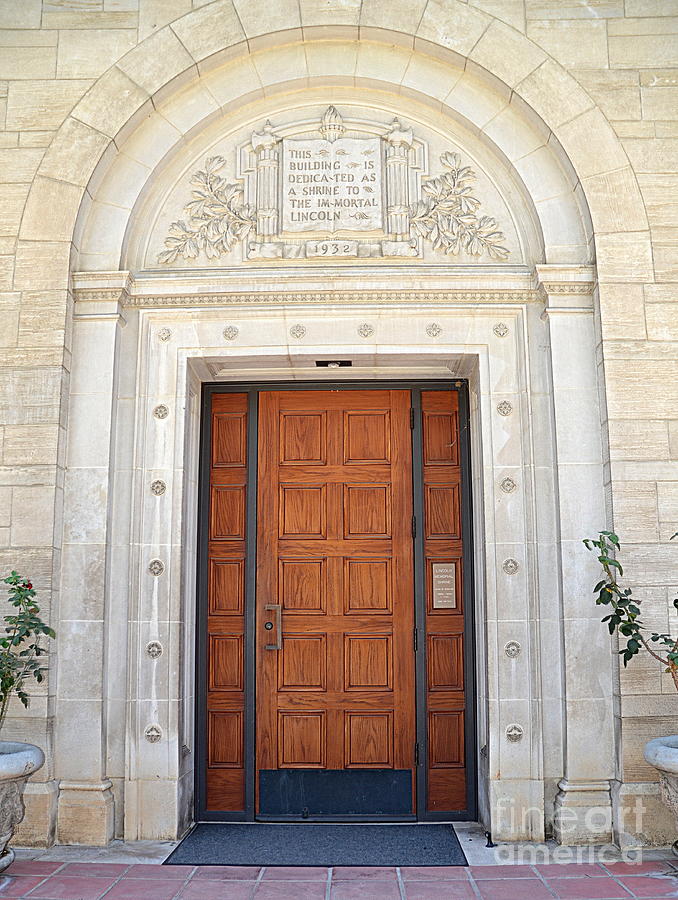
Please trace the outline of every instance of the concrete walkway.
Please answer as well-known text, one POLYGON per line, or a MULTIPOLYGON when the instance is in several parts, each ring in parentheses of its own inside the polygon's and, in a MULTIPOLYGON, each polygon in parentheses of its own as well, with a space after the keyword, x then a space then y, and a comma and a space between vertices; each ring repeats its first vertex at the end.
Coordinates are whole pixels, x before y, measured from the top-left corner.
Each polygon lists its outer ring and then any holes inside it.
POLYGON ((63 862, 40 859, 17 860, 0 878, 0 897, 36 900, 231 900, 390 900, 550 900, 616 900, 678 897, 678 859, 667 858, 633 865, 625 862, 607 863, 451 867, 447 868, 317 868, 277 867, 161 866, 155 863, 63 862))
POLYGON ((16 862, 0 876, 0 899, 53 900, 253 900, 450 900, 603 900, 678 898, 678 859, 668 850, 651 849, 625 853, 612 846, 562 848, 552 842, 503 844, 488 850, 482 828, 476 823, 456 823, 454 827, 469 863, 468 867, 354 867, 161 866, 177 843, 159 841, 113 842, 106 847, 58 846, 47 849, 18 849, 16 862))

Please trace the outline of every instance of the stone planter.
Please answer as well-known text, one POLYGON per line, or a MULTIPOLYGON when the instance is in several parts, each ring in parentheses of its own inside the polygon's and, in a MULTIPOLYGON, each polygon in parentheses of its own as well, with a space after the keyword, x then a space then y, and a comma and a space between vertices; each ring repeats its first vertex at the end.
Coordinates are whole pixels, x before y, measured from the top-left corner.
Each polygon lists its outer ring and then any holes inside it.
MULTIPOLYGON (((678 828, 678 735, 669 735, 671 736, 657 738, 650 741, 645 745, 644 752, 645 760, 660 772, 660 795, 663 802, 675 816, 678 828)), ((678 857, 678 839, 673 844, 673 851, 678 857)))
POLYGON ((0 741, 0 872, 8 867, 14 859, 15 853, 8 846, 16 827, 23 819, 25 812, 23 800, 24 787, 29 776, 42 767, 45 759, 43 751, 38 747, 28 743, 4 741, 0 741))

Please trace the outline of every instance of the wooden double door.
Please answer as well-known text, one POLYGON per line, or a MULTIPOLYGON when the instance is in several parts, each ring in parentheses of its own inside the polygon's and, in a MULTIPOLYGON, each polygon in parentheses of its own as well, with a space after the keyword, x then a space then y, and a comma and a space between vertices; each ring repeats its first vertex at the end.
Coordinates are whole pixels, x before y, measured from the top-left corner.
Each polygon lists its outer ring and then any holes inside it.
POLYGON ((203 725, 206 729, 206 761, 199 788, 204 814, 279 819, 403 819, 470 812, 466 758, 467 726, 458 390, 413 390, 401 388, 308 389, 215 393, 210 394, 209 491, 207 558, 206 686, 203 725))

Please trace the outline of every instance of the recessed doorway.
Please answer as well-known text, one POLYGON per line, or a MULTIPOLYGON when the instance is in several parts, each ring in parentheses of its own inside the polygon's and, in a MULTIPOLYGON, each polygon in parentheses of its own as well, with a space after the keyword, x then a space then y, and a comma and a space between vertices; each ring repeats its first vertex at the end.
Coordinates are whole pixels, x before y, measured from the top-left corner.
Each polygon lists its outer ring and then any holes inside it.
POLYGON ((475 732, 467 383, 451 383, 373 383, 235 386, 209 385, 204 388, 200 521, 199 616, 197 733, 200 737, 196 819, 203 820, 339 821, 464 819, 476 817, 475 732))

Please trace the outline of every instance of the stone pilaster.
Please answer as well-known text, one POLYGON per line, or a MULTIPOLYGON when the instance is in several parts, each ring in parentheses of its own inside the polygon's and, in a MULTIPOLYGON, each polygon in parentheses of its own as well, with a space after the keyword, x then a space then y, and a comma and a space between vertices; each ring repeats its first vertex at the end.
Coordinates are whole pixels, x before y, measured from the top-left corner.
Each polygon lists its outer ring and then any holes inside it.
POLYGON ((271 123, 267 121, 261 133, 254 132, 252 136, 252 147, 256 156, 257 237, 259 241, 268 241, 278 234, 279 226, 279 137, 273 133, 271 123))
POLYGON ((413 140, 413 133, 411 129, 403 129, 396 118, 385 136, 386 150, 386 172, 388 205, 387 210, 387 231, 393 240, 408 240, 410 236, 409 197, 409 155, 413 140))
POLYGON ((559 544, 562 592, 560 602, 565 652, 563 695, 566 719, 565 730, 564 776, 559 782, 555 805, 554 826, 556 838, 564 844, 603 843, 612 839, 610 782, 615 776, 614 660, 610 638, 593 599, 592 589, 599 573, 595 558, 583 547, 582 540, 607 527, 602 446, 603 412, 599 398, 593 306, 593 270, 586 266, 543 266, 536 266, 550 333, 553 404, 556 434, 559 544))
POLYGON ((66 466, 60 620, 58 625, 59 653, 55 747, 55 773, 60 782, 57 822, 57 842, 105 845, 113 836, 113 795, 106 771, 107 634, 106 623, 107 572, 109 568, 109 519, 113 433, 115 429, 118 333, 125 323, 121 305, 127 290, 127 273, 119 273, 116 285, 97 289, 95 281, 76 291, 69 419, 71 427, 66 466))

